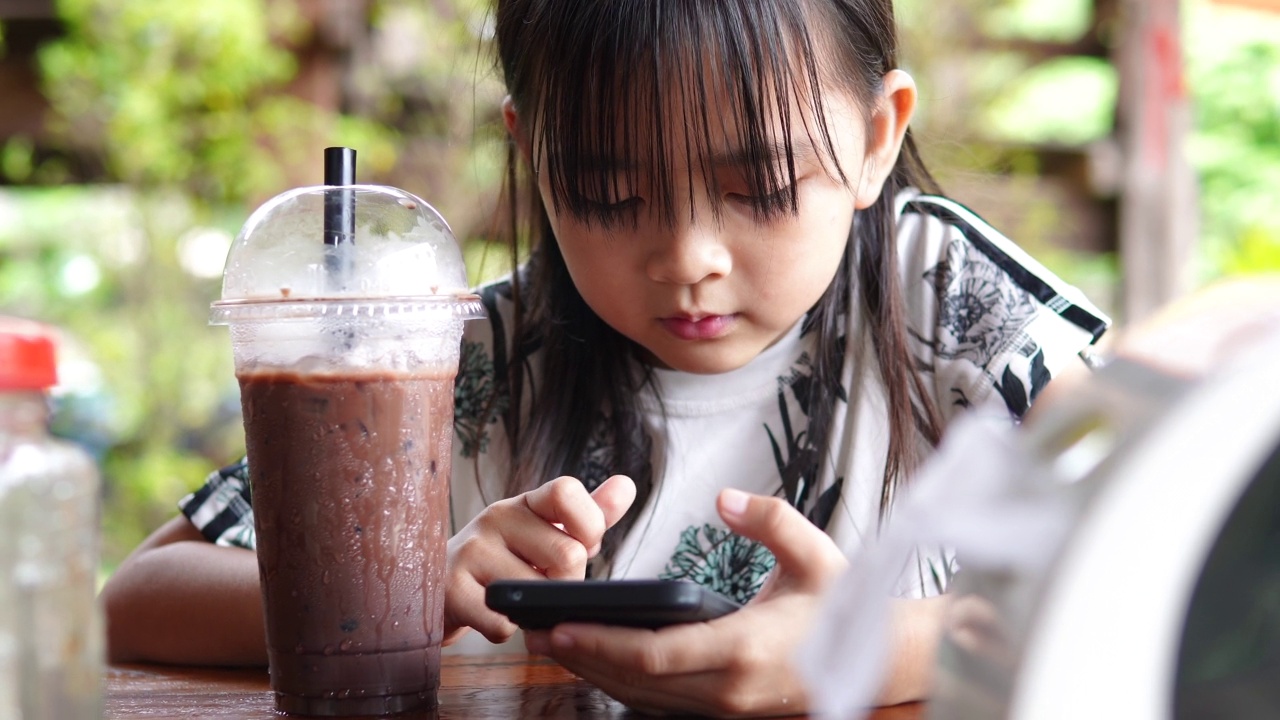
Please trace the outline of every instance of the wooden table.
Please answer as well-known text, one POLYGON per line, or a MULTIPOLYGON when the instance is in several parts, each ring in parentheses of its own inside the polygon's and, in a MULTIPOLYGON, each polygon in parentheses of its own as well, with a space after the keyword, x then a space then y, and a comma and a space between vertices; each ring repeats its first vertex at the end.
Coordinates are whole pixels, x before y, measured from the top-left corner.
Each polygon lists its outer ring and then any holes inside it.
MULTIPOLYGON (((640 717, 548 659, 523 655, 476 656, 446 655, 443 662, 438 712, 397 716, 448 719, 578 718, 593 719, 640 717)), ((144 718, 277 719, 265 669, 237 670, 146 665, 113 665, 107 669, 105 718, 144 718)), ((920 703, 877 710, 872 720, 918 720, 923 715, 920 703)))

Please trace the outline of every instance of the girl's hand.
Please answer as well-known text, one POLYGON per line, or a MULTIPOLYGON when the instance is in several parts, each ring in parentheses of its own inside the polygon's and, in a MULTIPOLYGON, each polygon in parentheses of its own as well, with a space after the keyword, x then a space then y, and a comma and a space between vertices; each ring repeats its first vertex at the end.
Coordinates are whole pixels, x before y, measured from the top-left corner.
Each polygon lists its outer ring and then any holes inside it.
POLYGON ((511 637, 517 627, 504 616, 488 609, 483 599, 486 585, 497 579, 584 579, 587 560, 599 551, 604 532, 621 518, 635 498, 635 484, 625 476, 612 476, 590 494, 579 480, 565 475, 534 490, 490 505, 448 541, 445 608, 445 646, 455 641, 470 627, 480 631, 490 642, 499 643, 511 637))
POLYGON ((774 570, 761 592, 742 610, 709 622, 672 626, 655 631, 587 624, 561 624, 549 632, 526 632, 526 644, 531 653, 546 654, 628 706, 649 712, 690 712, 719 716, 737 716, 802 713, 807 709, 802 681, 791 667, 791 659, 817 613, 822 592, 848 563, 832 540, 781 499, 724 490, 718 498, 718 512, 733 531, 764 544, 778 559, 774 570))

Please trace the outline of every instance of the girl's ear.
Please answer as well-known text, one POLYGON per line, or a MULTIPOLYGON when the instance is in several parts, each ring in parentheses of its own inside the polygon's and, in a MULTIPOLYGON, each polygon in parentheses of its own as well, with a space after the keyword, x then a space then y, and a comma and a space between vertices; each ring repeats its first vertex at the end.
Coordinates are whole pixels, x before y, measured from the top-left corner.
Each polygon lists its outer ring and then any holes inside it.
POLYGON ((530 160, 529 142, 527 137, 522 131, 516 109, 511 96, 507 95, 502 102, 502 113, 505 127, 508 133, 519 149, 526 162, 530 160))
POLYGON ((870 134, 867 139, 865 161, 855 200, 855 208, 864 209, 874 204, 897 161, 903 141, 916 107, 917 91, 913 78, 904 71, 895 69, 886 74, 883 83, 883 89, 870 124, 870 134))

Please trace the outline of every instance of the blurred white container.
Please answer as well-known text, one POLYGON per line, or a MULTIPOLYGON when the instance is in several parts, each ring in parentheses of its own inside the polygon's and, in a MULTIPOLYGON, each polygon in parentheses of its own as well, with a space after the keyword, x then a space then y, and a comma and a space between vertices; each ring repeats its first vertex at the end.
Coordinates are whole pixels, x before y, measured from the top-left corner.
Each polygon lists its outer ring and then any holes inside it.
POLYGON ((98 555, 99 477, 92 459, 76 446, 53 438, 47 432, 49 413, 47 390, 57 382, 53 343, 43 326, 0 317, 0 718, 31 720, 78 720, 102 716, 103 631, 95 595, 98 555))
POLYGON ((1027 439, 1034 460, 1022 486, 1054 494, 1075 518, 1049 564, 1011 570, 979 563, 964 568, 953 590, 956 597, 943 641, 938 692, 928 711, 930 719, 1123 717, 1138 720, 1190 720, 1202 718, 1275 718, 1280 711, 1280 537, 1280 332, 1201 380, 1179 377, 1139 364, 1117 361, 1044 418, 1027 439))
POLYGON ((833 586, 798 663, 808 682, 815 715, 846 720, 866 716, 886 668, 888 603, 896 577, 916 546, 954 549, 959 564, 941 637, 935 689, 925 711, 929 720, 1123 718, 1130 720, 1264 719, 1280 718, 1280 500, 1280 277, 1270 284, 1231 286, 1197 297, 1129 336, 1118 358, 1074 385, 1065 385, 1021 428, 975 414, 959 420, 900 500, 885 531, 833 586))

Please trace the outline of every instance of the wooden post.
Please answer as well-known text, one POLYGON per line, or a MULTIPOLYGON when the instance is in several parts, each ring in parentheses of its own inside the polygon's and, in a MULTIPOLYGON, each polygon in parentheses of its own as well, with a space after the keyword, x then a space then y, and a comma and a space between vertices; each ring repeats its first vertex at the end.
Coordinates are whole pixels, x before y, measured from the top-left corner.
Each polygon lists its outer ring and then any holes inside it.
POLYGON ((1184 72, 1178 0, 1125 0, 1116 60, 1119 73, 1118 129, 1126 161, 1120 199, 1120 252, 1123 275, 1123 322, 1134 323, 1192 288, 1194 253, 1198 231, 1197 185, 1184 151, 1192 119, 1184 72))

